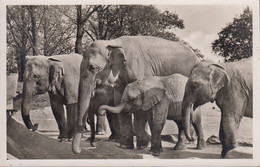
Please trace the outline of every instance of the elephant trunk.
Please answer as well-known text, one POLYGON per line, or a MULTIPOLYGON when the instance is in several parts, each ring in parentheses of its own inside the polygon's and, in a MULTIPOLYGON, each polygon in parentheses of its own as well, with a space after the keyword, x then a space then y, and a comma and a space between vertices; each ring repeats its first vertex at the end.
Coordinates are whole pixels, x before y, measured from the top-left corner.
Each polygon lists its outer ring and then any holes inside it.
POLYGON ((112 113, 118 114, 118 113, 122 112, 122 111, 125 107, 127 103, 126 102, 122 102, 122 103, 115 107, 110 106, 106 105, 103 105, 99 107, 98 112, 99 114, 104 115, 104 114, 106 110, 111 112, 112 113))
POLYGON ((30 118, 30 105, 32 100, 33 92, 33 86, 28 85, 26 81, 24 81, 23 88, 23 96, 22 100, 21 109, 22 116, 24 123, 28 129, 33 131, 37 130, 38 126, 38 124, 35 124, 33 125, 30 118))
POLYGON ((76 133, 73 140, 72 145, 72 149, 75 154, 77 154, 81 152, 80 146, 80 142, 82 135, 82 133, 84 130, 85 123, 87 115, 87 109, 88 111, 91 95, 95 87, 95 75, 90 72, 87 74, 81 74, 81 77, 79 85, 78 105, 78 112, 76 133))

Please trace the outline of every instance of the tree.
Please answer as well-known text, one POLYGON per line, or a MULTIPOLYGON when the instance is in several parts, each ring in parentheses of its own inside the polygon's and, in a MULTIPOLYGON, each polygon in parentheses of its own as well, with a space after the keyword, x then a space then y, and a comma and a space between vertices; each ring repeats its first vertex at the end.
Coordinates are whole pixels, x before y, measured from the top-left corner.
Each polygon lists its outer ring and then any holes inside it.
POLYGON ((27 10, 29 11, 31 18, 31 27, 32 37, 32 41, 33 55, 38 55, 40 54, 38 48, 38 32, 37 34, 38 30, 37 32, 38 29, 36 23, 37 25, 36 9, 37 7, 34 5, 29 5, 31 6, 27 6, 27 10))
MULTIPOLYGON (((12 60, 8 60, 14 58, 17 60, 19 72, 19 80, 21 81, 23 75, 26 55, 35 55, 42 54, 46 56, 54 55, 59 54, 70 53, 74 51, 75 45, 74 47, 75 41, 72 40, 75 39, 75 30, 76 26, 68 20, 61 11, 66 7, 64 6, 17 6, 7 6, 7 56, 8 62, 15 62, 12 60)), ((7 64, 11 67, 11 63, 7 64)), ((7 69, 12 69, 9 67, 7 67, 7 69)))
POLYGON ((212 47, 213 51, 221 56, 225 57, 225 61, 233 61, 238 60, 252 56, 252 45, 253 47, 252 38, 252 12, 248 6, 239 17, 235 18, 234 18, 233 22, 229 23, 226 27, 222 29, 222 31, 218 33, 219 37, 220 38, 216 40, 212 43, 212 47))
POLYGON ((98 9, 100 5, 98 6, 91 6, 87 7, 87 10, 83 17, 82 10, 82 6, 80 5, 76 5, 77 15, 77 32, 75 46, 75 53, 77 53, 81 54, 82 52, 82 43, 84 31, 83 32, 84 25, 86 22, 94 12, 98 9))
POLYGON ((12 69, 13 65, 14 67, 16 66, 12 63, 17 61, 18 65, 19 73, 19 80, 22 80, 22 75, 24 71, 25 59, 25 57, 30 49, 30 40, 32 43, 32 40, 29 35, 29 33, 27 29, 30 25, 30 22, 27 16, 26 10, 26 6, 13 6, 11 7, 7 6, 7 64, 7 70, 12 69))
POLYGON ((183 20, 179 19, 177 14, 170 13, 168 10, 162 13, 152 5, 148 6, 140 5, 103 5, 97 10, 96 14, 92 15, 90 19, 89 18, 88 23, 85 27, 85 30, 89 36, 93 40, 99 39, 106 40, 113 39, 125 35, 150 35, 164 38, 172 40, 178 40, 176 36, 171 30, 176 28, 183 29, 184 27, 183 20))

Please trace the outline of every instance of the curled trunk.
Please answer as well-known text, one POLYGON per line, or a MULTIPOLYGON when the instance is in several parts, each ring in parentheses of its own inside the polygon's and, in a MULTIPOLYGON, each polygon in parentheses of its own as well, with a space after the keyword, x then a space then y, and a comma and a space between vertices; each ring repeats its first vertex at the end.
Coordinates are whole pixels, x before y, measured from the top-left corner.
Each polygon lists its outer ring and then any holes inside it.
POLYGON ((30 118, 30 105, 32 101, 33 91, 33 87, 26 84, 26 81, 24 81, 23 90, 23 95, 21 109, 22 117, 25 124, 27 128, 34 131, 37 130, 38 126, 38 124, 35 124, 33 125, 30 118))

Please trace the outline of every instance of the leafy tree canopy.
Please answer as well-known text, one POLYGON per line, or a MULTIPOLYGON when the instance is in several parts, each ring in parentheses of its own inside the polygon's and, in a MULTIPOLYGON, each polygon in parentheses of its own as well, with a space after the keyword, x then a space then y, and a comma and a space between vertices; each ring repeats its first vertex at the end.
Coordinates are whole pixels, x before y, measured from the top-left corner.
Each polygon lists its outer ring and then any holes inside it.
POLYGON ((213 51, 221 56, 225 57, 225 61, 233 61, 238 60, 252 56, 252 45, 253 47, 252 38, 252 12, 248 6, 241 15, 233 20, 233 22, 229 23, 226 27, 222 29, 222 31, 218 33, 219 37, 219 39, 217 39, 212 43, 212 47, 213 51))

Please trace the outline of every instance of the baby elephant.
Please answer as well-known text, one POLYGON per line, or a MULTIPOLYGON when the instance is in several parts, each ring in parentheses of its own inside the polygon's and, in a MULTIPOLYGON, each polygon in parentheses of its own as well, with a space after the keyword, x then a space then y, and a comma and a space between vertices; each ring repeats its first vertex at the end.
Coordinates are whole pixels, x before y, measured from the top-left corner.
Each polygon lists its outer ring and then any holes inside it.
MULTIPOLYGON (((178 74, 174 74, 169 76, 155 76, 142 80, 131 83, 127 85, 122 96, 121 102, 118 106, 114 107, 103 105, 99 108, 99 113, 104 115, 104 110, 107 110, 113 113, 127 112, 132 113, 133 111, 146 112, 148 121, 151 131, 152 136, 151 139, 151 147, 150 152, 154 155, 158 157, 162 148, 161 141, 161 133, 166 121, 166 118, 174 121, 177 125, 179 130, 178 141, 174 148, 176 150, 186 149, 186 139, 182 125, 182 120, 181 109, 184 92, 187 79, 185 76, 178 74)), ((201 122, 201 115, 198 111, 196 112, 191 112, 192 124, 198 136, 197 141, 197 149, 203 149, 205 146, 205 142, 201 122)))

